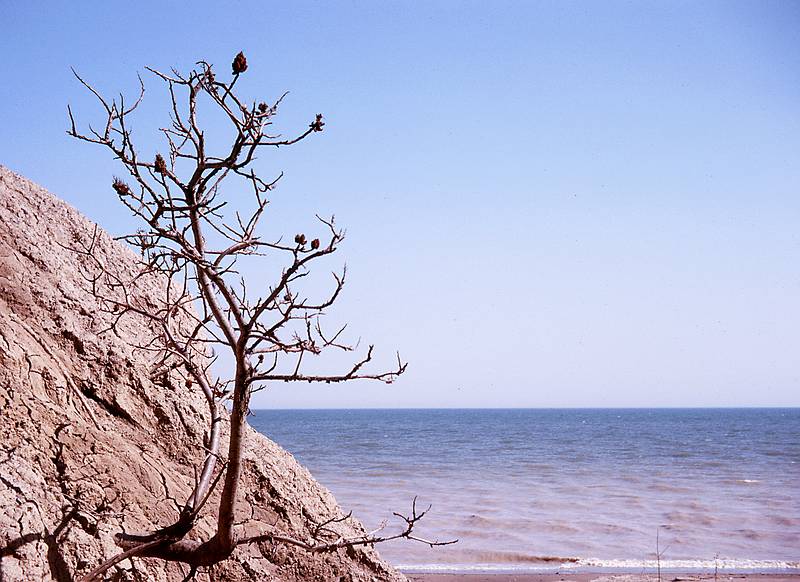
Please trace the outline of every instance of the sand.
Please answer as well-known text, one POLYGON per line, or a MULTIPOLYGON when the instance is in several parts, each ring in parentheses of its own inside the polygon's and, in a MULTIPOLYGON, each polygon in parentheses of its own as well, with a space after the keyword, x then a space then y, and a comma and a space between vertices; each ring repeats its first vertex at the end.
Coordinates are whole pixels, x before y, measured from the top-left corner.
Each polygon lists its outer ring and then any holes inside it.
MULTIPOLYGON (((405 574, 413 582, 576 582, 658 582, 658 576, 653 574, 632 575, 628 574, 574 573, 552 574, 537 574, 472 573, 468 574, 405 574)), ((720 582, 800 582, 800 572, 796 573, 764 574, 721 574, 716 577, 712 574, 672 573, 662 574, 661 582, 695 582, 699 581, 720 582)))

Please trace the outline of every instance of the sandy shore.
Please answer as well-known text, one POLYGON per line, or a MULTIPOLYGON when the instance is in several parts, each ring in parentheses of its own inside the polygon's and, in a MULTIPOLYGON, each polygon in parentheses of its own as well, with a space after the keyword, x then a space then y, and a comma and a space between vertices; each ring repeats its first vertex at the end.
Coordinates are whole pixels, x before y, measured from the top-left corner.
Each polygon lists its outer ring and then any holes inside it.
MULTIPOLYGON (((414 582, 573 582, 659 582, 656 574, 612 574, 590 573, 536 574, 506 574, 502 573, 474 574, 413 574, 406 574, 408 579, 414 582)), ((696 582, 700 581, 735 582, 800 582, 800 573, 774 574, 720 574, 715 578, 713 574, 699 574, 685 573, 679 574, 671 573, 662 573, 661 582, 696 582)))

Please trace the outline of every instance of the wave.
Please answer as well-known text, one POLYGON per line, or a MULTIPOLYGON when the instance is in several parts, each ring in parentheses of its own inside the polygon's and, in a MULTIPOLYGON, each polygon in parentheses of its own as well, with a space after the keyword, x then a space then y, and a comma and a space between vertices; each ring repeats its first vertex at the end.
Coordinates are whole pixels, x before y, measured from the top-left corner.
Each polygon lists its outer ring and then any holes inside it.
POLYGON ((572 557, 546 556, 532 555, 518 552, 502 551, 480 551, 472 554, 478 562, 506 564, 520 563, 531 564, 555 564, 560 565, 564 564, 577 563, 580 558, 572 557))
POLYGON ((745 571, 790 570, 800 570, 800 561, 733 559, 726 558, 708 559, 660 560, 611 559, 581 558, 575 562, 562 565, 566 567, 615 569, 648 570, 662 569, 692 571, 708 570, 745 571))
POLYGON ((427 564, 394 564, 395 568, 404 573, 475 573, 536 572, 546 573, 553 572, 558 569, 553 566, 543 566, 538 568, 530 565, 521 566, 492 564, 450 564, 431 563, 427 564))

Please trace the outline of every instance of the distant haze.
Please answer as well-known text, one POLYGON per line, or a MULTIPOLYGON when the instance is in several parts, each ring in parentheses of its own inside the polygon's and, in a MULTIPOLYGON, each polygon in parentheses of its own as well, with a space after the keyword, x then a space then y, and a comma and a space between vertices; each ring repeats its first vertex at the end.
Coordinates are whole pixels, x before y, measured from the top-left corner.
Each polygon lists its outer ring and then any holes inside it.
MULTIPOLYGON (((188 69, 203 57, 227 75, 233 55, 243 49, 251 66, 237 86, 247 98, 273 100, 289 89, 275 131, 303 129, 318 111, 326 114, 326 131, 293 148, 262 152, 258 167, 266 176, 286 172, 270 206, 269 235, 314 233, 314 214, 335 215, 349 235, 335 260, 323 268, 313 289, 327 289, 327 271, 348 263, 348 286, 329 318, 332 324, 350 322, 351 338, 376 344, 376 364, 392 366, 396 349, 410 362, 408 373, 393 385, 361 383, 344 386, 279 385, 256 395, 253 408, 312 407, 799 406, 800 395, 800 4, 793 2, 499 2, 230 4, 200 1, 191 3, 137 2, 124 7, 83 3, 3 3, 0 73, 6 87, 0 105, 0 163, 49 188, 116 235, 136 227, 111 191, 110 180, 121 169, 106 152, 66 137, 68 101, 82 122, 99 121, 97 107, 69 73, 72 65, 106 93, 135 92, 139 70, 149 89, 133 130, 146 157, 165 150, 155 132, 167 122, 163 88, 143 67, 188 69)), ((240 184, 231 196, 248 193, 240 184)))

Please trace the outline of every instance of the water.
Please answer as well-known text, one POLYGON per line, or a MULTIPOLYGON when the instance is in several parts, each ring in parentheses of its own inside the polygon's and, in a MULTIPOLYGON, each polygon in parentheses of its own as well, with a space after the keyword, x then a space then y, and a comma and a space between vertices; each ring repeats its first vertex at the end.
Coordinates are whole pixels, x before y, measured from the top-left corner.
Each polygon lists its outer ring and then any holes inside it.
POLYGON ((714 567, 761 571, 800 567, 800 409, 520 409, 511 410, 376 410, 256 411, 250 423, 291 452, 333 493, 345 511, 352 509, 369 530, 389 519, 388 532, 393 526, 392 510, 407 513, 415 495, 421 508, 433 505, 430 514, 420 523, 418 535, 432 539, 459 538, 458 544, 434 549, 407 541, 384 544, 379 548, 385 558, 407 570, 528 570, 569 567, 638 569, 655 566, 657 546, 662 566, 689 569, 714 567))

